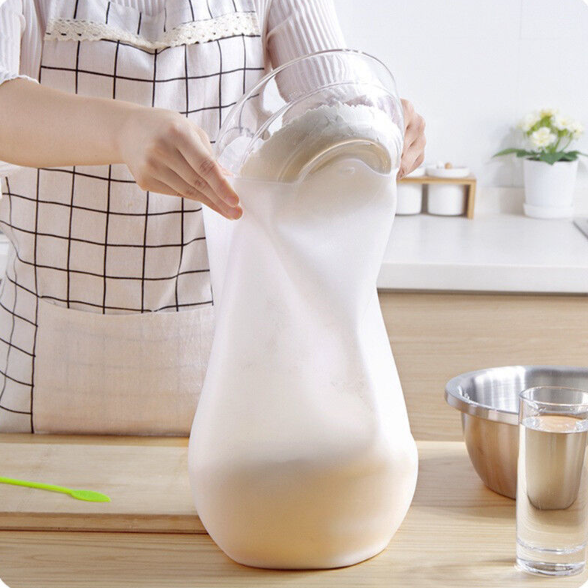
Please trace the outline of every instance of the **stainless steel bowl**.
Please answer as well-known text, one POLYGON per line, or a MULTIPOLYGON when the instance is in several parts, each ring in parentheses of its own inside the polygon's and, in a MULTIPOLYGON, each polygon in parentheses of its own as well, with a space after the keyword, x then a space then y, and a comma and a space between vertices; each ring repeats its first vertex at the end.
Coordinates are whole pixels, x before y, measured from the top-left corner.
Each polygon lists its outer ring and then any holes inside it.
POLYGON ((445 397, 447 403, 462 412, 462 425, 466 446, 474 468, 486 486, 498 493, 512 498, 516 497, 516 480, 518 449, 518 396, 521 391, 534 386, 549 385, 572 387, 588 390, 588 368, 561 366, 506 366, 467 372, 452 379, 446 384, 445 397))

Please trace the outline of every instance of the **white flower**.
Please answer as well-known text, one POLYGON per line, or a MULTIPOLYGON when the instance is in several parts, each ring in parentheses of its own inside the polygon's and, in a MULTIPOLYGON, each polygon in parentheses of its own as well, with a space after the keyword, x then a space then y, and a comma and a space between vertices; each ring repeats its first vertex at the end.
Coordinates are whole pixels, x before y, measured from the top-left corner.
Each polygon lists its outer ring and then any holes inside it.
POLYGON ((559 114, 554 116, 552 123, 555 128, 560 131, 571 131, 572 126, 576 123, 574 120, 567 116, 559 114))
POLYGON ((571 117, 559 114, 556 114, 553 118, 551 122, 552 126, 559 131, 563 131, 568 132, 572 139, 578 139, 583 133, 584 129, 581 123, 571 118, 571 117))
POLYGON ((568 129, 573 139, 577 139, 582 135, 584 131, 584 127, 581 123, 577 121, 573 121, 569 128, 568 129))
POLYGON ((518 127, 525 132, 529 132, 530 130, 541 118, 538 113, 533 112, 526 115, 519 123, 518 127))
POLYGON ((547 127, 542 127, 530 134, 530 139, 533 146, 538 149, 542 150, 551 145, 557 140, 557 136, 547 127))
POLYGON ((544 108, 539 111, 539 114, 541 118, 546 117, 551 117, 557 114, 558 114, 559 110, 556 108, 544 108))

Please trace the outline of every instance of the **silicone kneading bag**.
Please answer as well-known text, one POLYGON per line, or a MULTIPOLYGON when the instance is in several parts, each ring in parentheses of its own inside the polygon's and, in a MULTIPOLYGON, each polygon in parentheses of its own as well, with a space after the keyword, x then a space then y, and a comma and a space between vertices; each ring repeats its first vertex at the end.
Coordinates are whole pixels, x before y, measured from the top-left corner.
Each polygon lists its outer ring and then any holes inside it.
MULTIPOLYGON (((207 372, 190 439, 189 467, 196 509, 210 536, 227 555, 242 564, 272 568, 326 568, 350 565, 370 557, 384 549, 400 525, 410 505, 416 484, 417 457, 400 385, 378 301, 376 281, 394 215, 396 169, 374 170, 369 152, 383 147, 365 140, 360 155, 342 148, 292 183, 261 179, 263 165, 252 163, 248 177, 236 176, 231 179, 245 211, 239 222, 228 221, 208 210, 204 211, 216 314, 215 334, 207 372)), ((358 125, 353 122, 344 132, 357 137, 358 125)), ((355 115, 348 105, 340 108, 355 115)))

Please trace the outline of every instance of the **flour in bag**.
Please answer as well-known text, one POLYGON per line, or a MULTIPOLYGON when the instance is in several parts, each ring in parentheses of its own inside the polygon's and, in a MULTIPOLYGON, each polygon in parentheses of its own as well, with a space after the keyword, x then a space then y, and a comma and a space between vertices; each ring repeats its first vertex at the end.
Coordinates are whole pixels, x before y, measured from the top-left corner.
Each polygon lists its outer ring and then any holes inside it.
MULTIPOLYGON (((254 178, 270 181, 282 181, 293 182, 297 180, 302 167, 317 154, 346 141, 355 140, 345 152, 365 160, 367 155, 368 162, 381 163, 382 171, 390 171, 391 163, 388 153, 394 153, 402 141, 402 134, 390 117, 379 109, 360 104, 356 105, 339 104, 337 105, 323 105, 296 118, 272 135, 270 139, 264 142, 260 149, 247 158, 241 170, 241 177, 254 178)), ((381 166, 374 165, 375 170, 381 166)))
MULTIPOLYGON (((216 331, 209 366, 190 441, 190 472, 197 510, 212 539, 234 560, 248 565, 283 568, 326 568, 353 564, 382 551, 402 521, 411 501, 416 480, 417 458, 398 377, 380 311, 375 284, 391 225, 395 206, 395 174, 376 173, 362 161, 349 155, 335 159, 297 183, 268 181, 264 175, 273 175, 289 156, 287 125, 244 164, 243 175, 232 180, 246 212, 237 224, 214 217, 214 221, 229 229, 228 259, 216 259, 214 239, 221 231, 209 231, 209 251, 217 313, 216 331), (215 268, 226 267, 224 279, 215 281, 215 268)), ((308 144, 311 157, 322 137, 365 136, 361 124, 378 114, 345 106, 337 113, 330 107, 309 112, 291 123, 290 132, 298 134, 303 127, 316 129, 308 144)))

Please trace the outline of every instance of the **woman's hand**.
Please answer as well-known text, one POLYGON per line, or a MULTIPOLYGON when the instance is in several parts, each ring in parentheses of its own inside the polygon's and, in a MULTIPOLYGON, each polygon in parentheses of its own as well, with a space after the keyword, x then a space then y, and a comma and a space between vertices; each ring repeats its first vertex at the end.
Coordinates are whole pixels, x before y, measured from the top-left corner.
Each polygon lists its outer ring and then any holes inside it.
POLYGON ((55 90, 28 80, 16 79, 0 85, 0 160, 17 165, 33 167, 55 167, 75 165, 98 165, 126 163, 141 188, 198 200, 228 218, 239 218, 242 213, 237 196, 227 181, 213 157, 209 140, 201 129, 177 113, 165 110, 145 107, 118 100, 86 97, 55 90))
POLYGON ((407 175, 422 164, 424 160, 424 151, 426 142, 425 133, 425 120, 415 111, 413 105, 407 100, 403 99, 401 100, 404 112, 405 126, 405 131, 404 144, 400 167, 397 177, 399 179, 407 175))
POLYGON ((214 159, 209 139, 204 131, 184 117, 176 113, 161 109, 138 108, 130 112, 125 123, 120 129, 117 144, 121 159, 129 168, 138 185, 142 189, 167 194, 176 195, 201 202, 229 219, 238 219, 242 214, 238 197, 226 179, 220 166, 214 159))
POLYGON ((236 195, 213 158, 209 140, 201 129, 177 113, 165 110, 145 107, 118 100, 86 97, 55 90, 28 80, 16 79, 0 85, 0 160, 17 165, 33 167, 56 167, 76 165, 102 165, 126 163, 141 188, 184 197, 200 201, 228 218, 239 218, 242 212, 236 195))

